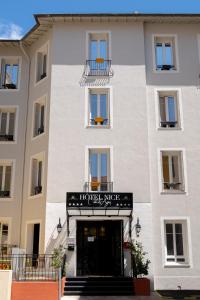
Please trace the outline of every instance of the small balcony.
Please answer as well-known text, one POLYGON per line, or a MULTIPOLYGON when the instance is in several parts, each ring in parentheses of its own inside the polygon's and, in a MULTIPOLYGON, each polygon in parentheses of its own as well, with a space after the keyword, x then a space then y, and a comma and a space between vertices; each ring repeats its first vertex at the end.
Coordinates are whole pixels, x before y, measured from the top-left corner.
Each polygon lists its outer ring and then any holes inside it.
POLYGON ((0 256, 7 255, 11 255, 12 253, 12 249, 17 246, 13 245, 7 244, 0 244, 0 256))
POLYGON ((178 191, 183 192, 184 190, 184 186, 182 182, 163 182, 163 189, 166 191, 178 191))
POLYGON ((107 77, 111 77, 113 76, 113 72, 111 68, 111 60, 106 60, 102 58, 96 58, 96 60, 86 60, 86 63, 84 71, 84 77, 93 76, 102 77, 100 76, 107 77))
POLYGON ((13 135, 9 135, 5 134, 5 135, 0 134, 0 141, 14 141, 14 136, 13 135))
POLYGON ((177 121, 161 121, 160 124, 161 127, 164 128, 176 128, 178 123, 177 121))
POLYGON ((1 191, 0 189, 0 198, 9 198, 10 196, 10 191, 1 191))
POLYGON ((113 182, 102 182, 94 181, 92 182, 85 182, 84 187, 84 192, 113 192, 113 182))

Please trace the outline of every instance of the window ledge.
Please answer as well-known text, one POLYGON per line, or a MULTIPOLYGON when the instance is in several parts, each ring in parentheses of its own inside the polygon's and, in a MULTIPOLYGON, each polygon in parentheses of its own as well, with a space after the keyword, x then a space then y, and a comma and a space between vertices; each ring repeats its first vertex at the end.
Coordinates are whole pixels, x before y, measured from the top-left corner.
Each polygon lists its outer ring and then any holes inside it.
POLYGON ((164 268, 190 268, 190 265, 188 264, 175 264, 177 263, 171 264, 167 264, 167 262, 164 266, 164 268))
POLYGON ((38 81, 35 81, 35 87, 41 84, 41 83, 46 81, 48 77, 48 74, 47 76, 43 78, 38 81))
POLYGON ((99 129, 109 129, 112 127, 109 125, 87 125, 86 128, 99 129))
POLYGON ((30 201, 31 200, 33 199, 42 198, 44 196, 43 193, 38 193, 40 194, 34 195, 29 196, 30 201))
POLYGON ((13 145, 11 144, 17 144, 17 142, 15 141, 0 141, 1 146, 3 144, 9 145, 9 144, 13 145))
POLYGON ((182 131, 183 129, 181 127, 167 128, 158 127, 157 129, 160 131, 182 131))
POLYGON ((40 134, 32 137, 32 141, 34 141, 44 136, 45 136, 46 132, 44 132, 40 134))
POLYGON ((184 195, 187 193, 184 191, 163 191, 159 194, 164 195, 174 195, 175 194, 184 195))
POLYGON ((158 74, 176 74, 180 72, 177 70, 171 70, 167 71, 167 70, 162 71, 156 70, 154 68, 153 73, 158 74))
POLYGON ((9 197, 5 198, 7 197, 3 197, 1 198, 0 196, 0 202, 3 201, 8 202, 13 201, 13 197, 9 197))
POLYGON ((20 89, 18 88, 16 89, 0 89, 0 92, 13 92, 11 93, 16 92, 20 91, 20 89))

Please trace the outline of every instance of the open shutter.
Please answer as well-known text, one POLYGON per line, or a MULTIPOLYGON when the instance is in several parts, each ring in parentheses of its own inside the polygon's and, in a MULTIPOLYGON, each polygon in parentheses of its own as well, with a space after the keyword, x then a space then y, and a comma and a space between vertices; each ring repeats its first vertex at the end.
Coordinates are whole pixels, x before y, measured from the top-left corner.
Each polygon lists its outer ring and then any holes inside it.
POLYGON ((11 135, 15 136, 14 135, 14 131, 15 119, 15 113, 13 112, 14 113, 10 113, 9 126, 9 130, 8 134, 11 135))
POLYGON ((40 113, 40 105, 41 104, 37 103, 35 105, 35 117, 34 132, 34 136, 37 136, 38 134, 39 125, 40 113))
POLYGON ((159 98, 160 106, 160 121, 162 122, 166 122, 166 114, 165 101, 165 97, 161 97, 159 98))
POLYGON ((37 171, 38 163, 37 159, 33 159, 32 162, 32 181, 31 190, 31 194, 34 195, 35 193, 35 188, 37 185, 37 171))
POLYGON ((5 59, 2 59, 1 62, 1 76, 0 80, 1 78, 0 83, 0 88, 4 88, 5 80, 5 62, 6 64, 5 59))
POLYGON ((38 186, 42 186, 42 161, 39 161, 38 166, 38 186))
POLYGON ((11 175, 12 167, 10 166, 6 166, 5 175, 5 182, 4 191, 8 191, 9 193, 10 196, 11 186, 11 175))
POLYGON ((5 135, 7 134, 6 130, 7 124, 7 118, 8 116, 6 112, 2 112, 1 115, 0 133, 1 135, 5 135))
POLYGON ((44 132, 44 120, 45 106, 43 105, 41 105, 40 110, 40 128, 43 129, 44 132))
POLYGON ((169 157, 164 155, 163 155, 162 159, 163 173, 163 182, 168 183, 169 183, 170 179, 169 178, 169 157))

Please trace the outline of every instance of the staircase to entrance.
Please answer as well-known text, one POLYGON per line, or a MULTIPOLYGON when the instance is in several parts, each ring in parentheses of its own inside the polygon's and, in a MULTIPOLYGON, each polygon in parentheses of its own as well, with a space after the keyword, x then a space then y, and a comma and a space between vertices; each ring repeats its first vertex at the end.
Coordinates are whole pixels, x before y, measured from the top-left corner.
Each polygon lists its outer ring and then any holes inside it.
POLYGON ((96 296, 106 295, 117 296, 134 295, 134 290, 133 279, 129 277, 73 277, 69 278, 66 278, 64 288, 64 294, 65 296, 70 295, 80 295, 91 296, 89 295, 96 296))

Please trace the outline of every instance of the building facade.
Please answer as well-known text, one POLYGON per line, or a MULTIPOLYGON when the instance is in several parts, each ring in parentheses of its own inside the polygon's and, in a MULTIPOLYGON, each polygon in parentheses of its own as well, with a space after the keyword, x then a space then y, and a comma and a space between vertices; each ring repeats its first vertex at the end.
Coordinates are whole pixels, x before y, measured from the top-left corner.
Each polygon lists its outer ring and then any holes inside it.
POLYGON ((1 75, 0 80, 0 236, 1 252, 9 251, 14 245, 29 254, 49 253, 61 243, 67 250, 67 276, 98 275, 131 276, 131 264, 129 252, 123 245, 133 239, 141 242, 151 262, 149 276, 155 289, 175 289, 180 286, 184 289, 199 289, 200 271, 199 216, 200 140, 200 82, 199 78, 200 44, 199 15, 190 15, 90 14, 86 15, 36 15, 36 25, 19 41, 0 40, 1 75), (62 232, 56 233, 59 217, 62 225, 62 232), (139 224, 142 231, 137 231, 139 224))

